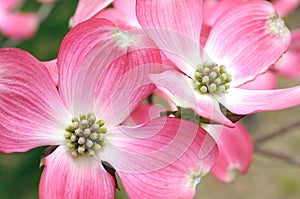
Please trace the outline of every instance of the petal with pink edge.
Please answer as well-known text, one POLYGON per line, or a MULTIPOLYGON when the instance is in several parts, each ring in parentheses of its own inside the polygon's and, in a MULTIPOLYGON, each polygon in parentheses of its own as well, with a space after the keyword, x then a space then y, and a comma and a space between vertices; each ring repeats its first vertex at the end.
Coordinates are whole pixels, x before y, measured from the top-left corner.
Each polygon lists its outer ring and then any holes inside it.
MULTIPOLYGON (((211 139, 207 139, 207 135, 205 131, 196 125, 182 120, 180 126, 185 131, 188 137, 191 129, 193 133, 198 128, 197 133, 191 143, 186 146, 185 152, 169 164, 157 170, 140 173, 120 171, 118 173, 123 183, 125 189, 130 198, 168 199, 179 198, 193 198, 197 186, 201 179, 213 166, 218 155, 217 148, 215 147, 211 148, 213 143, 211 139)), ((153 137, 149 141, 149 146, 155 146, 153 137)), ((143 141, 143 147, 147 147, 147 143, 143 141)), ((161 160, 155 160, 156 164, 160 164, 161 160)), ((183 145, 176 145, 176 148, 182 148, 183 145)), ((133 150, 135 146, 132 146, 132 149, 125 148, 123 149, 133 150)), ((173 118, 173 123, 176 121, 180 121, 173 118)), ((158 133, 162 135, 167 134, 167 132, 163 133, 158 133)), ((163 151, 160 150, 157 155, 159 158, 159 153, 163 151)), ((175 139, 179 138, 177 133, 175 139)), ((162 154, 163 157, 168 154, 162 154)), ((170 134, 174 136, 174 132, 170 134)), ((142 164, 147 164, 147 161, 142 164)), ((169 121, 165 124, 168 125, 169 121)), ((169 150, 175 151, 170 148, 169 150)), ((192 140, 192 137, 188 138, 192 140)), ((166 159, 162 160, 166 162, 166 159)), ((179 132, 175 129, 176 132, 179 132)))
POLYGON ((1 20, 0 25, 0 30, 3 34, 4 35, 12 39, 18 40, 27 39, 31 38, 35 33, 37 29, 39 21, 39 18, 37 14, 33 13, 11 13, 4 16, 5 20, 1 20))
POLYGON ((120 38, 117 40, 121 41, 128 38, 125 37, 137 37, 139 41, 135 44, 127 48, 127 52, 121 55, 114 60, 99 78, 98 86, 96 90, 95 109, 97 116, 103 119, 108 126, 119 124, 125 120, 130 114, 155 88, 154 84, 150 80, 148 76, 149 73, 156 74, 162 71, 160 51, 155 48, 157 47, 151 48, 154 44, 143 34, 130 33, 120 32, 124 36, 118 35, 125 38, 120 38))
POLYGON ((216 22, 212 28, 205 47, 206 52, 215 63, 226 66, 227 72, 231 74, 233 81, 231 82, 231 86, 235 87, 254 79, 259 74, 263 73, 271 67, 281 56, 287 49, 290 43, 290 35, 289 31, 282 20, 277 16, 274 9, 270 3, 266 1, 249 1, 234 7, 223 14, 216 22))
POLYGON ((114 1, 112 0, 79 0, 75 13, 71 19, 70 20, 70 25, 73 27, 79 23, 87 20, 91 18, 97 13, 104 9, 106 7, 114 1))
POLYGON ((193 83, 191 79, 186 76, 175 71, 168 70, 160 74, 151 74, 150 77, 151 79, 160 90, 170 97, 171 100, 178 106, 185 108, 190 108, 194 110, 198 114, 203 117, 220 123, 229 126, 234 126, 231 121, 230 121, 224 116, 220 110, 218 102, 214 98, 214 97, 208 94, 201 94, 194 89, 193 83))
POLYGON ((239 122, 237 122, 235 128, 231 128, 216 126, 210 126, 210 133, 214 133, 214 131, 220 131, 221 133, 216 140, 218 146, 219 152, 219 156, 216 164, 211 171, 214 176, 221 181, 225 182, 229 182, 235 179, 236 175, 240 173, 244 174, 249 169, 251 162, 253 154, 253 145, 249 134, 243 125, 239 122))
POLYGON ((138 0, 136 4, 137 13, 137 17, 142 27, 169 59, 177 65, 177 67, 190 76, 193 75, 195 66, 200 63, 200 52, 199 39, 201 30, 202 18, 202 1, 194 0, 173 0, 175 1, 167 0, 163 1, 157 0, 152 1, 142 0, 138 0))
POLYGON ((226 94, 215 95, 219 102, 223 104, 227 109, 234 113, 238 114, 245 115, 257 112, 277 110, 289 108, 300 104, 300 86, 289 88, 284 89, 270 90, 248 90, 236 88, 232 88, 228 90, 226 94))
POLYGON ((71 118, 64 105, 47 70, 44 65, 27 53, 18 49, 1 49, 0 52, 0 118, 1 122, 0 131, 0 151, 8 153, 11 152, 23 152, 39 146, 48 145, 57 145, 64 142, 64 130, 71 118))
POLYGON ((100 76, 108 65, 112 63, 114 59, 124 53, 128 49, 118 48, 117 43, 114 38, 114 31, 116 28, 112 23, 104 19, 92 19, 78 25, 71 30, 63 40, 59 53, 57 62, 59 73, 59 89, 64 100, 70 111, 78 114, 92 111, 93 109, 95 89, 97 86, 97 81, 100 76), (84 82, 83 81, 88 79, 88 81, 84 82))
POLYGON ((113 177, 108 173, 104 169, 101 163, 92 157, 87 156, 85 157, 80 157, 73 159, 66 149, 62 146, 60 146, 50 155, 46 157, 45 162, 45 167, 41 179, 39 187, 39 197, 42 199, 62 199, 60 198, 69 199, 79 198, 82 199, 108 199, 115 198, 115 182, 113 177))

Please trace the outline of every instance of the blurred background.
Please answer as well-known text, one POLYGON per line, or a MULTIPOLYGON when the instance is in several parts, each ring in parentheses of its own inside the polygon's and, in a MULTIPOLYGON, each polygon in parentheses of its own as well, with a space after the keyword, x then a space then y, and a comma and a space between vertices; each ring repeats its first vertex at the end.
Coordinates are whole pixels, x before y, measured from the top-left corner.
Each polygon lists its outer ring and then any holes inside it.
MULTIPOLYGON (((286 154, 292 157, 298 157, 298 164, 290 164, 273 156, 267 156, 261 153, 255 153, 251 167, 249 171, 246 175, 240 176, 232 183, 226 184, 220 182, 210 175, 204 177, 197 190, 196 199, 222 199, 226 198, 235 199, 300 199, 300 127, 295 127, 287 132, 283 135, 270 140, 263 145, 264 149, 286 154)), ((15 46, 27 50, 40 60, 45 61, 56 58, 60 44, 64 36, 69 30, 68 26, 69 20, 76 8, 77 1, 71 0, 64 0, 58 1, 54 4, 44 4, 42 9, 40 4, 33 0, 27 0, 21 7, 21 11, 36 11, 40 9, 51 12, 40 25, 37 34, 31 39, 24 41, 11 41, 0 35, 0 47, 4 47, 15 46)), ((0 154, 0 199, 37 199, 39 180, 43 169, 39 167, 40 156, 45 147, 32 150, 26 153, 0 154)), ((255 140, 263 136, 300 121, 300 107, 298 106, 287 110, 255 114, 247 117, 242 120, 251 134, 251 137, 255 140)), ((300 27, 300 14, 299 10, 287 18, 286 22, 290 28, 300 27)), ((279 87, 286 87, 300 85, 300 80, 289 80, 278 77, 278 83, 279 87)), ((121 199, 127 198, 125 193, 121 191, 117 191, 117 198, 121 199)))

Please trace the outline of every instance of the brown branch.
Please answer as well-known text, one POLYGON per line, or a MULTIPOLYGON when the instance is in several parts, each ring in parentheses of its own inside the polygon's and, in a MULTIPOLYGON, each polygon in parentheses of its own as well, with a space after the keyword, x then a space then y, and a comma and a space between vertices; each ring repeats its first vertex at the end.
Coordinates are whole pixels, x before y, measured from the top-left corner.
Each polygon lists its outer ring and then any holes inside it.
POLYGON ((286 163, 293 165, 300 166, 300 156, 296 157, 292 157, 286 154, 273 151, 268 150, 261 147, 257 145, 255 145, 254 148, 256 153, 262 154, 262 155, 278 159, 284 161, 286 163))
POLYGON ((272 133, 267 135, 260 138, 255 139, 254 142, 254 143, 258 143, 261 144, 266 142, 278 136, 279 136, 283 135, 287 133, 294 128, 298 127, 299 125, 300 127, 300 121, 296 122, 292 124, 282 128, 272 133))

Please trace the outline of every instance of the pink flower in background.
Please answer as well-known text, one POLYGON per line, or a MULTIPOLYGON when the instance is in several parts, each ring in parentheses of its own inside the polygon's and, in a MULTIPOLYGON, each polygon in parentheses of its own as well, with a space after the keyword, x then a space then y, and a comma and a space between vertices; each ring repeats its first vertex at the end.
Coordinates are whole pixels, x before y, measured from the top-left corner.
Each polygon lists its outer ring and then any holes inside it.
POLYGON ((296 87, 278 90, 247 90, 240 87, 268 70, 282 55, 288 48, 290 41, 290 34, 283 22, 278 16, 270 3, 263 1, 250 1, 234 7, 221 15, 216 21, 211 29, 204 47, 202 49, 199 44, 202 20, 202 1, 181 1, 177 0, 169 1, 153 1, 137 0, 137 17, 144 30, 155 42, 170 60, 174 62, 181 72, 169 70, 159 74, 151 75, 152 80, 163 92, 167 93, 178 106, 192 108, 201 116, 232 126, 231 122, 222 114, 219 108, 219 102, 233 113, 245 115, 260 111, 283 109, 294 106, 300 103, 300 87, 296 87))
POLYGON ((215 139, 217 143, 219 151, 218 159, 216 164, 210 172, 218 179, 223 182, 229 182, 233 181, 238 174, 245 174, 248 170, 251 164, 253 153, 253 146, 251 138, 248 132, 243 125, 239 122, 235 123, 235 128, 230 128, 218 125, 208 125, 206 129, 215 139))
POLYGON ((215 141, 202 129, 185 121, 174 118, 162 118, 154 119, 146 124, 137 126, 123 126, 123 122, 132 111, 153 91, 154 87, 148 78, 148 73, 161 73, 160 62, 160 52, 151 48, 153 44, 143 34, 123 32, 108 21, 101 19, 93 19, 78 25, 71 30, 63 40, 57 60, 58 72, 58 91, 53 80, 45 66, 28 53, 17 49, 0 49, 0 118, 2 122, 0 126, 0 151, 7 153, 18 152, 24 152, 36 147, 48 145, 57 147, 52 153, 45 157, 45 167, 40 181, 39 192, 40 198, 79 198, 84 199, 115 198, 115 180, 111 174, 106 171, 103 165, 111 165, 118 173, 130 198, 192 198, 196 187, 202 176, 210 170, 216 161, 218 152, 215 141))
POLYGON ((300 77, 300 29, 295 29, 291 31, 292 39, 291 44, 288 51, 286 53, 276 64, 274 68, 275 72, 276 72, 281 75, 288 78, 292 78, 296 79, 300 77))
POLYGON ((39 16, 35 13, 31 13, 33 12, 27 13, 24 12, 12 11, 23 1, 19 0, 0 0, 0 33, 7 37, 11 39, 19 40, 28 39, 32 37, 35 33, 37 29, 39 21, 39 16))

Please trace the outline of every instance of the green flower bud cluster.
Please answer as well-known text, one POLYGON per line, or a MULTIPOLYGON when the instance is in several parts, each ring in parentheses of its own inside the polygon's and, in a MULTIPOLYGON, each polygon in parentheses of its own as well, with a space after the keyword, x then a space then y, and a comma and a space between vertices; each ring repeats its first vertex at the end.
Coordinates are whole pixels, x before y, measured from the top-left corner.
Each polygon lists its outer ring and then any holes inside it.
POLYGON ((107 129, 104 125, 104 121, 100 120, 96 121, 96 117, 92 112, 87 114, 81 114, 77 117, 72 118, 72 124, 68 126, 65 130, 66 130, 65 134, 65 138, 67 141, 67 145, 71 151, 72 156, 77 157, 75 156, 86 154, 93 156, 101 147, 105 145, 104 139, 104 135, 107 131, 107 129))
POLYGON ((195 82, 195 88, 199 90, 202 94, 209 93, 215 93, 213 92, 220 93, 224 92, 230 87, 229 83, 233 80, 232 79, 231 75, 226 72, 226 70, 225 66, 221 65, 220 66, 214 63, 209 63, 205 62, 204 64, 198 65, 194 76, 195 82))

